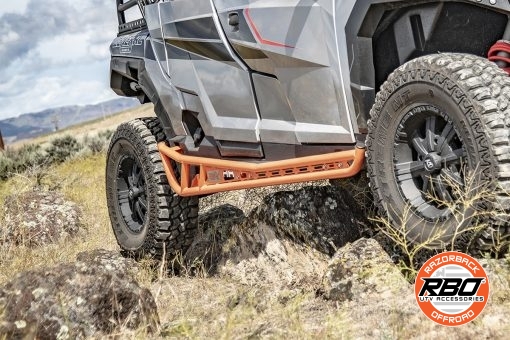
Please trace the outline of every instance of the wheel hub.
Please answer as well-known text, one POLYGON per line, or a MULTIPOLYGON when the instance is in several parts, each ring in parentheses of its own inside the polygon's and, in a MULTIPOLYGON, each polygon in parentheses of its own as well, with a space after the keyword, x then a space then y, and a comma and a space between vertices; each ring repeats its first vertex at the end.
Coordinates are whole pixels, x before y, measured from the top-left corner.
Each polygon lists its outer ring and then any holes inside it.
POLYGON ((140 233, 143 229, 146 217, 148 206, 145 187, 145 181, 141 167, 137 159, 133 156, 128 156, 121 160, 119 166, 117 178, 118 194, 119 203, 122 214, 129 230, 135 233, 140 233))
POLYGON ((448 115, 432 105, 423 105, 414 108, 406 114, 400 124, 395 137, 394 152, 394 172, 397 184, 402 196, 417 214, 430 221, 435 221, 447 218, 451 213, 449 206, 462 194, 458 191, 464 186, 464 177, 463 164, 466 158, 466 153, 461 139, 448 115))
POLYGON ((137 199, 144 191, 137 187, 134 186, 130 188, 128 195, 130 200, 133 201, 137 199))
POLYGON ((442 162, 442 157, 438 154, 436 152, 432 152, 427 155, 424 160, 424 167, 427 172, 430 173, 434 172, 441 169, 443 165, 442 162))

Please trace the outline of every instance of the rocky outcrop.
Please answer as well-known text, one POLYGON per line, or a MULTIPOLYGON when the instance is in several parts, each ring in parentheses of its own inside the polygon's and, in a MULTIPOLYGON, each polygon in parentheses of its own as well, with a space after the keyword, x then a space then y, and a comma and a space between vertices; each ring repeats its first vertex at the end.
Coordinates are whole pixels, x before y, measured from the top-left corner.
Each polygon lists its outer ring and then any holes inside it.
POLYGON ((248 218, 252 224, 263 222, 294 241, 311 247, 327 255, 333 255, 337 249, 360 238, 364 228, 369 224, 365 215, 347 190, 340 187, 329 186, 313 186, 294 191, 275 193, 266 197, 263 202, 248 218))
POLYGON ((270 194, 246 218, 242 210, 229 205, 217 207, 200 216, 201 231, 186 255, 189 263, 196 263, 200 258, 208 273, 228 277, 248 285, 269 285, 279 289, 298 287, 313 290, 320 284, 320 279, 327 266, 328 256, 334 252, 336 248, 359 238, 364 225, 368 224, 365 217, 355 205, 348 192, 344 189, 330 186, 312 186, 289 192, 278 192, 270 194))
POLYGON ((192 244, 185 255, 187 265, 192 268, 202 267, 208 273, 216 273, 218 265, 221 261, 224 249, 228 247, 232 234, 233 228, 243 223, 246 218, 243 211, 229 204, 226 204, 209 210, 199 216, 199 224, 200 228, 192 244))
POLYGON ((291 239, 282 237, 274 229, 261 221, 257 224, 249 224, 234 231, 232 241, 224 250, 218 266, 218 272, 220 276, 229 278, 241 283, 251 286, 268 286, 276 291, 284 289, 294 289, 314 291, 327 264, 328 256, 311 247, 295 242, 291 239))
POLYGON ((51 191, 47 192, 43 191, 30 191, 19 194, 12 195, 6 198, 4 208, 4 225, 1 232, 0 241, 5 244, 9 244, 31 246, 38 246, 50 244, 66 238, 76 236, 80 230, 81 224, 80 222, 81 214, 79 207, 74 203, 66 200, 62 194, 51 191))
POLYGON ((119 257, 118 252, 98 251, 79 254, 76 263, 61 264, 55 267, 38 269, 20 273, 12 280, 0 288, 0 308, 3 312, 3 319, 0 325, 0 333, 8 338, 73 339, 82 339, 94 336, 110 334, 121 329, 136 329, 144 326, 148 332, 154 331, 159 321, 156 304, 149 290, 139 286, 130 272, 135 265, 132 261, 119 257))
POLYGON ((186 254, 187 262, 193 266, 203 265, 207 273, 224 277, 249 286, 258 286, 271 287, 276 291, 287 288, 307 289, 315 285, 326 267, 327 261, 327 256, 312 248, 293 241, 265 223, 245 217, 242 211, 230 205, 225 205, 216 208, 200 216, 201 230, 186 254))
POLYGON ((361 239, 340 249, 330 262, 323 280, 323 292, 325 297, 336 302, 341 310, 345 311, 345 320, 349 325, 349 334, 354 338, 364 339, 381 338, 411 338, 415 337, 427 339, 432 338, 464 339, 487 338, 505 338, 505 331, 510 325, 507 315, 510 308, 510 273, 508 260, 480 260, 487 272, 491 286, 491 297, 485 310, 476 321, 462 327, 450 328, 441 326, 428 319, 421 311, 417 305, 413 289, 414 285, 407 282, 400 271, 376 240, 370 239, 361 239))
POLYGON ((398 295, 411 294, 411 286, 405 279, 400 271, 394 264, 382 247, 374 239, 361 239, 340 249, 335 255, 329 263, 328 268, 324 276, 323 283, 324 294, 327 299, 337 301, 364 299, 371 294, 377 294, 383 298, 398 295))

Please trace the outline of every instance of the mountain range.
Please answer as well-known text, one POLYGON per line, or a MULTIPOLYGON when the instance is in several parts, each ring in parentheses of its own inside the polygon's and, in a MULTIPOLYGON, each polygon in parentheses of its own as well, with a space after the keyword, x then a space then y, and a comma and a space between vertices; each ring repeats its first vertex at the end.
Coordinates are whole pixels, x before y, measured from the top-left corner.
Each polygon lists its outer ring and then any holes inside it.
POLYGON ((23 114, 17 117, 0 120, 0 131, 6 143, 11 143, 17 140, 36 137, 40 135, 99 118, 111 115, 121 111, 135 107, 141 104, 135 99, 131 98, 118 98, 112 100, 93 105, 77 106, 68 106, 49 109, 40 112, 23 114))

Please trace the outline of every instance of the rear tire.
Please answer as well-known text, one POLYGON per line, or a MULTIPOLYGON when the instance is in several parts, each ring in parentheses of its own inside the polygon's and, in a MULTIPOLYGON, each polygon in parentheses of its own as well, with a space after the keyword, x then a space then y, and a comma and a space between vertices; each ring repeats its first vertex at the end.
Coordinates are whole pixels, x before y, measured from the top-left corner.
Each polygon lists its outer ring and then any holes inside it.
MULTIPOLYGON (((371 112, 367 142, 367 157, 368 171, 376 205, 380 212, 388 216, 393 225, 405 233, 409 241, 416 243, 428 243, 431 247, 442 248, 456 240, 462 247, 469 245, 472 250, 488 250, 492 248, 500 251, 506 248, 509 231, 508 222, 492 219, 491 227, 479 232, 467 233, 455 240, 459 233, 480 220, 477 209, 492 209, 509 210, 509 196, 501 188, 510 190, 510 142, 509 138, 510 108, 510 77, 494 64, 483 58, 461 54, 439 54, 422 57, 406 63, 391 74, 379 92, 371 112), (460 204, 455 212, 448 208, 448 204, 457 204, 465 197, 459 197, 459 190, 454 189, 457 185, 462 189, 467 188, 468 175, 476 174, 476 178, 494 190, 493 200, 480 200, 473 209, 460 204)), ((475 194, 473 190, 466 195, 475 194)))
POLYGON ((179 253, 184 253, 190 245, 196 232, 198 219, 198 197, 185 198, 175 194, 168 183, 156 142, 164 141, 165 137, 157 118, 141 118, 120 125, 112 138, 107 157, 106 178, 107 204, 114 233, 118 243, 124 254, 138 258, 148 255, 160 259, 164 257, 170 258, 179 253))

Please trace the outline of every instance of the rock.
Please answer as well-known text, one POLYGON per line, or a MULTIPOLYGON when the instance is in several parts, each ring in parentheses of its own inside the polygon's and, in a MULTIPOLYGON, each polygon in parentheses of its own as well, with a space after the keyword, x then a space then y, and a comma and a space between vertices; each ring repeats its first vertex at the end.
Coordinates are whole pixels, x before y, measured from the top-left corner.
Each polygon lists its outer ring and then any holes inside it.
POLYGON ((0 308, 3 312, 3 319, 0 325, 0 334, 10 338, 71 339, 81 339, 110 334, 123 329, 137 329, 145 326, 148 332, 155 331, 159 322, 156 304, 149 290, 140 287, 129 272, 134 262, 122 258, 115 252, 95 251, 78 255, 78 259, 75 263, 61 264, 54 267, 32 270, 18 274, 15 278, 0 288, 0 308))
POLYGON ((483 313, 473 322, 461 327, 452 328, 441 326, 428 319, 418 307, 414 293, 414 285, 407 282, 387 255, 375 240, 362 239, 341 249, 330 262, 328 270, 324 278, 324 289, 325 297, 337 301, 339 308, 345 312, 345 321, 349 326, 349 334, 354 338, 361 339, 384 338, 424 338, 471 339, 508 338, 506 331, 510 325, 508 314, 510 310, 510 268, 506 259, 496 260, 480 260, 489 277, 491 296, 483 313))
POLYGON ((203 266, 208 273, 216 273, 217 266, 221 259, 223 248, 232 236, 232 229, 237 225, 241 224, 246 218, 243 211, 229 204, 226 204, 209 210, 199 216, 199 230, 185 256, 186 263, 191 267, 203 266))
MULTIPOLYGON (((432 257, 442 251, 439 250, 431 249, 424 247, 416 251, 412 246, 406 250, 398 243, 396 241, 384 233, 389 231, 387 230, 384 231, 380 230, 374 234, 372 238, 378 242, 395 264, 403 263, 408 266, 418 270, 432 257), (409 256, 406 252, 410 251, 414 252, 412 265, 410 262, 409 256)), ((379 228, 388 228, 384 225, 380 225, 379 228)), ((401 239, 403 235, 396 236, 401 239)), ((397 231, 393 229, 392 233, 397 231)))
POLYGON ((113 271, 117 273, 136 273, 138 269, 138 263, 133 259, 119 256, 117 252, 114 252, 102 249, 98 249, 92 251, 79 253, 77 256, 77 263, 85 263, 89 266, 98 268, 102 268, 106 271, 113 271))
POLYGON ((312 247, 325 254, 332 255, 339 248, 360 238, 363 229, 369 224, 365 214, 356 203, 351 195, 344 188, 329 186, 313 186, 290 192, 280 192, 267 196, 262 204, 249 216, 249 220, 263 222, 279 231, 296 242, 312 247))
POLYGON ((510 302, 510 259, 481 259, 479 261, 488 275, 490 286, 490 297, 489 304, 491 300, 498 303, 510 302))
POLYGON ((363 299, 373 293, 377 293, 380 297, 387 298, 404 294, 408 294, 411 290, 411 286, 405 279, 384 250, 374 239, 361 239, 342 248, 338 251, 330 262, 323 280, 323 287, 326 299, 339 301, 363 299))
POLYGON ((220 276, 228 278, 249 286, 265 286, 270 287, 276 293, 281 290, 290 289, 297 289, 301 291, 315 291, 320 284, 320 277, 326 268, 328 256, 317 250, 277 234, 275 229, 262 222, 253 223, 249 222, 245 226, 235 228, 231 240, 224 249, 218 265, 218 272, 220 276))
POLYGON ((6 198, 4 208, 4 213, 5 219, 1 234, 0 242, 6 244, 10 244, 30 246, 39 246, 54 243, 60 240, 77 235, 81 226, 80 220, 81 216, 81 212, 78 206, 74 203, 66 200, 62 194, 56 192, 34 191, 30 191, 19 194, 12 195, 6 198))
POLYGON ((246 217, 240 209, 227 205, 215 208, 200 216, 201 231, 186 254, 187 263, 202 263, 209 274, 217 274, 251 286, 272 286, 275 290, 296 289, 314 291, 322 284, 320 280, 327 266, 328 255, 333 253, 336 248, 359 238, 361 229, 368 221, 345 189, 329 186, 311 186, 292 191, 269 193, 251 213, 246 217))

